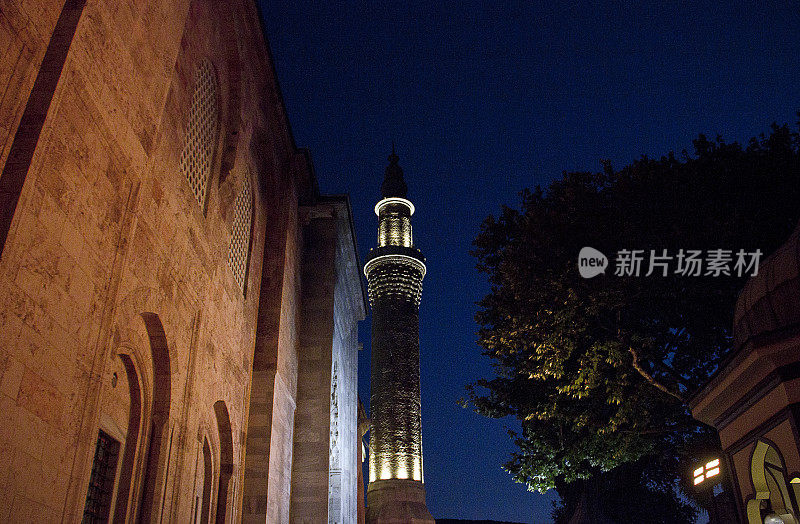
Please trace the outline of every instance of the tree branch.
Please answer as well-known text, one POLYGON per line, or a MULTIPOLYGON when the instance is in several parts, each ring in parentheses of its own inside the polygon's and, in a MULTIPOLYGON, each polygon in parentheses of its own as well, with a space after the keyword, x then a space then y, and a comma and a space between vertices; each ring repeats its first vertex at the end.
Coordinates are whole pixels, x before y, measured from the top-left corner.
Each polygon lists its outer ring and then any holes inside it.
POLYGON ((639 357, 634 347, 628 346, 628 350, 632 356, 633 362, 633 366, 640 375, 649 383, 661 391, 675 398, 685 405, 688 401, 680 394, 672 391, 658 381, 643 368, 641 366, 639 362, 639 357))
POLYGON ((683 377, 673 368, 664 362, 658 360, 655 364, 671 375, 673 378, 675 380, 689 389, 693 388, 695 386, 683 377))
POLYGON ((692 429, 702 424, 700 421, 695 424, 691 425, 686 424, 678 425, 671 427, 666 427, 649 429, 629 430, 622 430, 619 432, 639 435, 665 434, 688 429, 692 429))

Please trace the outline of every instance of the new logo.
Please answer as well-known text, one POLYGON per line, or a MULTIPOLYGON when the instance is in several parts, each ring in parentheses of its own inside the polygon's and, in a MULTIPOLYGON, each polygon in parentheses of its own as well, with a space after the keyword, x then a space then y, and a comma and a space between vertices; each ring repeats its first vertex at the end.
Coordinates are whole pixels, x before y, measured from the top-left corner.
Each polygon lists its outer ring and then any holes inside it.
POLYGON ((582 247, 579 253, 578 267, 580 274, 583 278, 591 278, 605 272, 605 270, 608 266, 608 258, 601 252, 591 247, 582 247))

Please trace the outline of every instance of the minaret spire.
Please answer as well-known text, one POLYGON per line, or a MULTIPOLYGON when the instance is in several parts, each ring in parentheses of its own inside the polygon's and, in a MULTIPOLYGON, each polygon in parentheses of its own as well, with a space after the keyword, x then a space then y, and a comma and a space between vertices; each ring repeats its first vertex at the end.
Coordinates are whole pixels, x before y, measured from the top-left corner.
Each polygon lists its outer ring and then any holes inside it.
POLYGON ((364 270, 367 280, 372 313, 371 376, 370 480, 368 489, 367 520, 368 524, 435 524, 426 506, 422 456, 419 346, 419 307, 426 268, 424 255, 413 245, 411 221, 415 206, 406 198, 407 189, 393 143, 381 190, 383 198, 375 205, 375 213, 379 216, 378 245, 368 253, 364 270))
POLYGON ((402 198, 406 198, 407 194, 407 187, 403 177, 403 171, 399 164, 399 158, 395 152, 394 142, 392 142, 392 154, 388 157, 389 163, 385 171, 385 175, 383 183, 381 186, 381 193, 384 198, 397 197, 402 198))

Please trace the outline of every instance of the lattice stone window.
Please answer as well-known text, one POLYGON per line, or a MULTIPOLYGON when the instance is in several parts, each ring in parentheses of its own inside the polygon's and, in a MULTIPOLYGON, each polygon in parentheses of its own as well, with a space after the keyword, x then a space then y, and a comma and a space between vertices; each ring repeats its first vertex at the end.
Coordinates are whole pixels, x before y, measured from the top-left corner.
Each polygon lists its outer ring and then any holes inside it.
POLYGON ((339 421, 338 390, 338 368, 337 363, 334 359, 332 371, 331 388, 331 402, 330 441, 330 469, 339 469, 339 421))
POLYGON ((209 60, 205 59, 198 65, 195 75, 191 109, 180 160, 181 171, 187 179, 202 210, 205 211, 208 183, 210 175, 219 122, 218 95, 218 83, 213 66, 209 60))
POLYGON ((82 522, 86 524, 102 523, 108 521, 113 492, 120 443, 101 430, 100 429, 96 445, 95 456, 93 462, 82 522))
POLYGON ((328 524, 338 524, 343 522, 342 515, 343 502, 342 497, 343 484, 339 429, 339 391, 338 365, 334 355, 331 377, 330 431, 329 473, 328 508, 328 524))
POLYGON ((252 197, 249 180, 245 180, 243 187, 235 202, 234 223, 228 253, 228 264, 232 271, 236 281, 244 293, 248 266, 252 213, 252 197))

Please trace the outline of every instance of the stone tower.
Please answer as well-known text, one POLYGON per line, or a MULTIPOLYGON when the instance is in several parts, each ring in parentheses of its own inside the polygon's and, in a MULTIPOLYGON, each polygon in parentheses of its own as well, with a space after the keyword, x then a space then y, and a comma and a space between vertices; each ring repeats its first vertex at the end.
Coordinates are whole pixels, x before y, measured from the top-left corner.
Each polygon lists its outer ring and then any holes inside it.
POLYGON ((425 504, 421 436, 420 370, 419 359, 419 309, 423 279, 426 271, 425 258, 413 245, 411 221, 415 206, 407 199, 407 187, 393 147, 381 189, 382 198, 374 208, 379 218, 378 245, 368 253, 364 270, 367 280, 372 313, 371 378, 370 478, 367 501, 367 522, 372 523, 435 523, 425 504))

